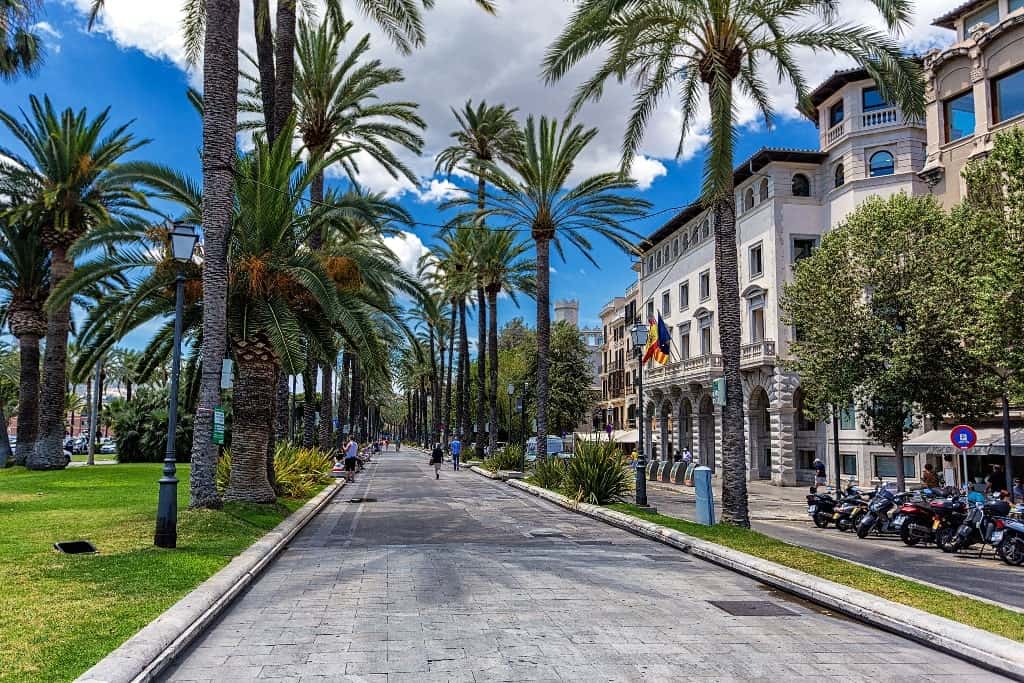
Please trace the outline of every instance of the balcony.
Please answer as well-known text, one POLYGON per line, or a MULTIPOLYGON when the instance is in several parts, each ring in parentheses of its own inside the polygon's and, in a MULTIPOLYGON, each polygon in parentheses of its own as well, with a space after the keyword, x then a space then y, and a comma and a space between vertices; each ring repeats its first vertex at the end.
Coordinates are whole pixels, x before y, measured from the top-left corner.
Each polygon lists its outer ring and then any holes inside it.
POLYGON ((820 144, 822 151, 826 151, 852 133, 868 132, 901 126, 914 126, 919 127, 923 125, 921 121, 904 117, 896 107, 887 108, 870 111, 851 116, 838 123, 821 134, 820 144))
POLYGON ((700 382, 705 383, 720 375, 723 369, 722 358, 720 354, 704 354, 661 366, 645 371, 644 378, 645 385, 653 386, 675 383, 700 382))
POLYGON ((765 340, 763 341, 750 344, 742 345, 740 349, 740 361, 741 369, 750 369, 761 366, 769 365, 774 365, 776 361, 776 346, 774 341, 765 340))

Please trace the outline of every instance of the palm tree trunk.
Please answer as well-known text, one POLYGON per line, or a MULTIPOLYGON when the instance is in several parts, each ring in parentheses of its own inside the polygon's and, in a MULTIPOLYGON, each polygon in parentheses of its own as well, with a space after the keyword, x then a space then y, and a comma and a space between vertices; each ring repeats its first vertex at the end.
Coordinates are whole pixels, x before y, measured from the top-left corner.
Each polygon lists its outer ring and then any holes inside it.
POLYGON ((750 527, 746 483, 747 468, 744 441, 742 376, 740 370, 740 353, 741 333, 735 211, 732 187, 723 192, 723 199, 715 202, 715 269, 717 292, 718 323, 724 375, 726 383, 726 404, 723 409, 722 468, 722 516, 724 522, 745 527, 750 527))
POLYGON ((276 133, 281 131, 292 112, 294 99, 293 94, 295 44, 296 28, 296 0, 278 0, 276 15, 275 56, 276 79, 274 101, 274 124, 276 133))
POLYGON ((233 212, 233 181, 237 116, 239 0, 206 0, 206 31, 204 43, 203 82, 204 99, 202 164, 203 168, 202 223, 204 238, 203 289, 202 368, 194 425, 190 477, 190 508, 217 508, 222 505, 216 486, 216 465, 219 451, 212 444, 213 410, 220 402, 220 380, 222 359, 226 356, 226 334, 228 273, 226 245, 233 212))
MULTIPOLYGON (((276 478, 276 467, 275 458, 277 437, 276 439, 277 426, 278 422, 277 415, 277 396, 275 395, 274 400, 268 401, 269 409, 267 449, 265 456, 266 471, 268 481, 276 496, 280 494, 276 478)), ((273 381, 273 386, 279 389, 281 382, 281 378, 285 377, 284 373, 279 367, 275 366, 275 373, 273 381)))
POLYGON ((18 339, 20 356, 18 412, 17 443, 13 463, 19 465, 25 465, 30 454, 33 450, 37 439, 39 421, 40 363, 39 335, 23 333, 18 339))
POLYGON ((550 304, 549 300, 550 276, 550 240, 539 237, 536 241, 537 285, 537 375, 536 382, 537 460, 544 460, 547 456, 546 450, 548 397, 549 391, 548 381, 550 334, 550 304))
POLYGON ((467 439, 472 427, 472 419, 470 403, 470 395, 471 383, 469 361, 469 348, 467 328, 467 312, 464 296, 460 301, 459 308, 460 326, 459 330, 460 338, 460 371, 462 378, 462 393, 460 397, 463 408, 459 425, 459 431, 462 439, 467 439))
POLYGON ((304 394, 302 416, 303 427, 301 445, 306 448, 312 448, 316 442, 315 425, 317 408, 316 403, 316 391, 317 365, 315 357, 311 351, 307 357, 307 364, 302 372, 304 394))
POLYGON ((133 389, 133 382, 130 380, 125 380, 125 399, 126 403, 130 403, 132 399, 133 389))
POLYGON ((497 322, 498 290, 491 287, 487 292, 490 311, 488 322, 489 328, 489 337, 487 349, 489 357, 488 369, 490 377, 489 404, 489 434, 488 445, 491 453, 494 453, 497 447, 498 427, 498 350, 497 346, 498 330, 497 322))
MULTIPOLYGON (((63 440, 65 429, 67 341, 70 328, 70 302, 50 312, 47 323, 43 372, 43 381, 40 394, 39 432, 34 450, 27 459, 26 465, 29 469, 36 470, 63 469, 66 465, 63 454, 63 440)), ((66 257, 66 248, 62 245, 55 245, 51 250, 51 291, 73 272, 73 263, 66 257)))
POLYGON ((330 450, 333 437, 333 384, 332 380, 333 372, 333 364, 327 363, 321 363, 322 381, 322 396, 320 412, 319 447, 325 451, 330 450))
MULTIPOLYGON (((458 366, 456 370, 455 387, 455 409, 453 431, 454 435, 464 439, 464 434, 462 431, 464 404, 463 400, 464 396, 465 368, 463 363, 462 344, 464 343, 457 327, 452 331, 459 339, 459 346, 457 354, 458 366)), ((460 304, 456 304, 456 310, 461 313, 460 304)))
POLYGON ((904 448, 902 436, 895 445, 894 449, 894 453, 896 457, 896 463, 897 467, 896 472, 896 483, 898 491, 906 491, 905 473, 903 467, 903 458, 904 448))
POLYGON ((432 398, 432 415, 430 419, 430 423, 428 431, 428 438, 430 442, 436 442, 439 419, 440 415, 438 398, 439 394, 439 382, 437 362, 435 350, 435 333, 433 325, 428 322, 428 330, 430 361, 431 374, 430 383, 432 398))
POLYGON ((448 359, 446 383, 443 412, 443 443, 447 444, 451 439, 451 425, 452 397, 452 378, 454 366, 454 351, 456 315, 456 302, 453 298, 451 307, 448 346, 448 359))
POLYGON ((234 388, 232 408, 233 414, 233 430, 230 477, 223 499, 260 503, 274 503, 276 497, 267 475, 267 458, 273 402, 266 399, 276 390, 276 367, 274 361, 247 353, 238 353, 238 378, 234 388))
POLYGON ((275 442, 286 442, 289 438, 289 394, 288 375, 282 370, 279 374, 276 387, 275 406, 275 442))
MULTIPOLYGON (((342 366, 341 373, 337 382, 338 386, 339 396, 338 411, 339 421, 348 420, 350 409, 349 389, 350 385, 349 379, 352 365, 352 356, 350 352, 346 350, 342 356, 342 366)), ((339 441, 349 435, 347 434, 339 434, 339 441)), ((351 431, 351 425, 349 425, 349 431, 351 431)))
POLYGON ((0 469, 9 467, 13 465, 14 454, 12 450, 8 436, 8 419, 4 410, 3 403, 0 401, 0 469))
POLYGON ((351 393, 349 418, 351 431, 359 438, 363 438, 362 425, 362 382, 360 366, 358 359, 354 357, 352 365, 351 393))
POLYGON ((485 290, 482 286, 477 286, 478 327, 477 380, 476 431, 476 455, 478 459, 483 459, 485 426, 490 424, 487 418, 487 384, 486 377, 487 355, 487 306, 485 290))
POLYGON ((253 8, 257 61, 260 79, 260 90, 265 126, 269 143, 272 145, 278 135, 278 129, 275 124, 274 109, 275 104, 274 100, 276 85, 274 61, 274 37, 270 19, 269 0, 253 0, 253 8))

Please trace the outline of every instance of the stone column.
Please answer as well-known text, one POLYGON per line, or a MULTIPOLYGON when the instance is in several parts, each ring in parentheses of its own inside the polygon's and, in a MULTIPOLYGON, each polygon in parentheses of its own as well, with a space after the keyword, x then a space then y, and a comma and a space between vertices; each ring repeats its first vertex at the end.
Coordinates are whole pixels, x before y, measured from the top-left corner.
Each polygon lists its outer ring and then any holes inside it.
POLYGON ((796 485, 795 421, 795 407, 773 407, 768 410, 770 422, 770 429, 772 449, 772 483, 781 486, 791 486, 796 485))
POLYGON ((668 446, 669 442, 669 420, 664 414, 665 402, 658 408, 659 424, 659 435, 660 443, 659 454, 661 460, 669 460, 669 450, 668 446))

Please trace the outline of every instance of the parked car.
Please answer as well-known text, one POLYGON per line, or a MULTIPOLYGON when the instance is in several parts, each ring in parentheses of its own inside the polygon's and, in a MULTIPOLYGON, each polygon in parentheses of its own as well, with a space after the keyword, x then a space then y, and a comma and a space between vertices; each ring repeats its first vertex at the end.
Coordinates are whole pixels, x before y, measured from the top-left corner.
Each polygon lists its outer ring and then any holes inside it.
POLYGON ((114 454, 118 452, 117 447, 116 441, 111 440, 102 444, 99 451, 102 454, 114 454))
MULTIPOLYGON (((563 458, 571 457, 571 451, 566 451, 564 442, 560 437, 548 434, 547 439, 547 452, 548 456, 557 456, 563 458)), ((532 437, 527 440, 526 460, 531 462, 537 460, 537 441, 536 437, 532 437)))

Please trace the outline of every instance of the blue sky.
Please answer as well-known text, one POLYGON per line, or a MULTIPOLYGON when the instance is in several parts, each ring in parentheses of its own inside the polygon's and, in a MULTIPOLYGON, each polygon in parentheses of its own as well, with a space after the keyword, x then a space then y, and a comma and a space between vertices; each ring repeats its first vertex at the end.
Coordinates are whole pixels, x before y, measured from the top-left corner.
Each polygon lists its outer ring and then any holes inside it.
MULTIPOLYGON (((108 10, 96 32, 86 33, 82 10, 89 0, 65 0, 47 3, 41 28, 48 46, 47 62, 36 77, 0 85, 0 107, 8 112, 27 105, 30 94, 49 95, 58 107, 87 108, 92 114, 110 106, 113 123, 134 120, 132 131, 152 141, 133 156, 176 167, 199 177, 200 120, 183 95, 196 76, 185 71, 178 34, 176 0, 156 4, 125 0, 108 0, 108 10)), ((557 29, 568 4, 539 0, 521 0, 496 19, 482 16, 466 2, 447 0, 427 19, 428 45, 412 57, 398 57, 384 39, 375 35, 374 52, 387 63, 403 67, 408 80, 389 96, 418 101, 429 125, 425 157, 407 160, 422 177, 420 186, 396 185, 380 173, 369 171, 364 182, 375 189, 391 192, 420 222, 439 223, 445 218, 437 211, 437 200, 451 192, 444 178, 431 177, 433 154, 444 145, 453 123, 448 107, 460 107, 468 98, 507 102, 524 112, 560 115, 571 94, 574 81, 552 87, 542 85, 537 77, 542 51, 557 29)), ((704 151, 700 133, 689 141, 684 160, 673 160, 678 124, 672 106, 666 105, 653 120, 637 169, 642 193, 657 212, 689 203, 697 196, 704 151)), ((567 262, 553 261, 552 298, 578 298, 581 303, 581 322, 595 324, 602 304, 623 291, 635 277, 628 255, 597 237, 592 255, 601 266, 597 269, 578 253, 567 252, 567 262)), ((781 115, 774 130, 767 131, 754 120, 751 109, 741 107, 742 132, 736 156, 737 163, 764 145, 814 149, 818 141, 815 126, 795 114, 786 89, 780 86, 776 102, 781 115)), ((628 91, 613 88, 600 104, 586 107, 578 119, 601 130, 580 174, 613 169, 618 157, 617 148, 628 105, 628 91)), ((917 46, 949 40, 949 36, 927 27, 927 20, 956 2, 943 0, 930 3, 917 21, 925 28, 911 33, 917 46)), ((432 242, 435 228, 418 226, 412 231, 416 237, 394 247, 409 262, 432 242)), ((807 61, 808 80, 815 83, 846 63, 829 58, 807 61)), ((532 301, 521 299, 522 310, 516 310, 508 300, 502 300, 502 322, 518 314, 532 323, 536 315, 532 301)), ((668 212, 631 224, 642 235, 652 232, 672 215, 668 212)), ((141 331, 125 341, 132 347, 144 343, 150 331, 141 331)), ((243 45, 251 41, 251 19, 243 15, 243 45)), ((10 144, 10 136, 0 129, 0 144, 10 144)))

